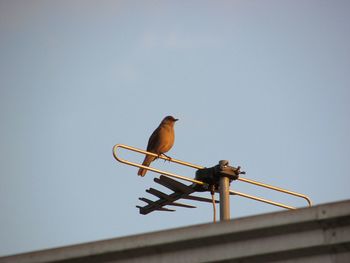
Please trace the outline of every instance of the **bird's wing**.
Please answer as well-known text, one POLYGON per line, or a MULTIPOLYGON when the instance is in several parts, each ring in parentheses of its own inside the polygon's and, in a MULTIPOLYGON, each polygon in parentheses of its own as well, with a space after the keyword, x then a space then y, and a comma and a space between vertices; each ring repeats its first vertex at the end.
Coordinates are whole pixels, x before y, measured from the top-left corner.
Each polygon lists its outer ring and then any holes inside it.
POLYGON ((147 151, 152 152, 156 152, 156 149, 159 148, 158 146, 160 139, 160 126, 156 128, 152 134, 149 139, 147 147, 147 151))

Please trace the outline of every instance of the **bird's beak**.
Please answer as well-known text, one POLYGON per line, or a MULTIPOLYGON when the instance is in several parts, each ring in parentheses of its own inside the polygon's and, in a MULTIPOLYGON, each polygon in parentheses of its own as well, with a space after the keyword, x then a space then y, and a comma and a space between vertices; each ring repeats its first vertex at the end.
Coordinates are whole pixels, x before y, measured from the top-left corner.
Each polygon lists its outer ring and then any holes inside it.
POLYGON ((179 120, 180 119, 174 119, 175 122, 179 120))

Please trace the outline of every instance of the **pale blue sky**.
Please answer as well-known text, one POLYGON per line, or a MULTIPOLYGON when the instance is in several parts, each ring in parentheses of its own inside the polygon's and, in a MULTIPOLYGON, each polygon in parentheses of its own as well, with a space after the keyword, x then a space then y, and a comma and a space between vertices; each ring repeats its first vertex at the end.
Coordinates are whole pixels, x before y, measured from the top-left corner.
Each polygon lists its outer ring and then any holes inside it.
MULTIPOLYGON (((135 205, 143 204, 137 197, 152 197, 144 192, 146 188, 155 187, 154 174, 148 173, 145 178, 138 178, 136 169, 116 162, 112 156, 112 146, 118 142, 145 149, 148 138, 164 116, 171 114, 180 119, 176 124, 176 142, 169 156, 205 166, 212 166, 222 159, 227 159, 234 165, 241 165, 250 178, 308 194, 316 204, 349 199, 350 141, 350 1, 344 1, 110 1, 31 1, 1 0, 0 5, 0 194, 0 255, 5 255, 202 223, 212 221, 212 207, 207 204, 199 204, 196 210, 179 209, 174 213, 156 212, 146 216, 139 215, 135 205)), ((271 206, 235 197, 231 199, 232 218, 283 210, 271 206)), ((301 207, 306 203, 246 186, 235 182, 231 188, 267 197, 271 197, 301 207)), ((192 177, 195 171, 157 161, 154 166, 192 177)))

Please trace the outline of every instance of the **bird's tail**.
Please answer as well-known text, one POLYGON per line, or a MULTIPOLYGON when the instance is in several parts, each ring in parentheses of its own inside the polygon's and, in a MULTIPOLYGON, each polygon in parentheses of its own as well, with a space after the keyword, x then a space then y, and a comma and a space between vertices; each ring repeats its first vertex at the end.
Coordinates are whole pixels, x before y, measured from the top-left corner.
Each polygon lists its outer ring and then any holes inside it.
MULTIPOLYGON (((142 164, 142 165, 147 166, 149 166, 151 162, 155 160, 155 157, 154 156, 146 155, 146 156, 142 164)), ((144 176, 146 174, 147 170, 142 168, 140 168, 138 172, 139 177, 140 176, 144 176)))

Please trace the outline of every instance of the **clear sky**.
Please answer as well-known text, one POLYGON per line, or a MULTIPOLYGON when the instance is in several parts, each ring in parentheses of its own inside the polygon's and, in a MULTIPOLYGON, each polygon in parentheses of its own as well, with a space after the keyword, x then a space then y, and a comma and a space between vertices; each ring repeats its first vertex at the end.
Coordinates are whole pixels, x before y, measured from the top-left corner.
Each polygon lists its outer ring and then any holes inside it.
MULTIPOLYGON (((143 178, 136 176, 137 169, 117 162, 112 158, 112 146, 118 142, 144 149, 150 135, 165 115, 172 115, 180 119, 176 124, 176 139, 174 147, 168 154, 172 157, 208 167, 225 158, 233 165, 241 165, 247 177, 310 195, 315 204, 349 199, 350 139, 350 1, 330 1, 269 1, 34 1, 0 0, 0 11, 0 255, 5 255, 209 222, 213 219, 211 204, 199 204, 197 209, 178 208, 175 213, 157 212, 145 216, 139 215, 136 205, 144 204, 137 197, 153 197, 143 191, 150 187, 165 190, 153 182, 154 173, 149 173, 143 178)), ((278 208, 233 196, 230 215, 234 218, 283 210, 278 208)), ((305 206, 305 202, 249 187, 241 183, 232 183, 233 189, 277 199, 299 207, 305 206)), ((195 171, 171 165, 160 160, 154 166, 193 177, 195 171)), ((134 160, 140 161, 143 156, 133 155, 134 160)))

